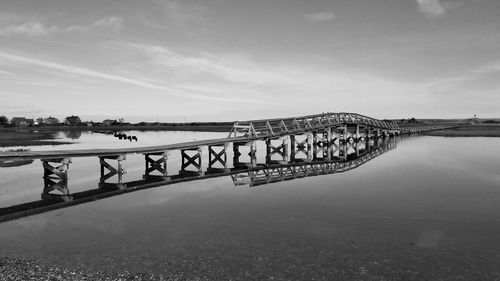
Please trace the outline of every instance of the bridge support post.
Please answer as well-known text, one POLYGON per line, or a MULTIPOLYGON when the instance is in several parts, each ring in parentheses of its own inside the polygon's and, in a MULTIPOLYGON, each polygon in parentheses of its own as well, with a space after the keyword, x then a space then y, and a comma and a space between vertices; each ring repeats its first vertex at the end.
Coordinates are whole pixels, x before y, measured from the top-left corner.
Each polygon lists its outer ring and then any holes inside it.
POLYGON ((276 146, 273 145, 272 142, 271 138, 266 139, 266 163, 268 164, 279 163, 283 164, 288 162, 288 144, 287 137, 284 137, 280 145, 276 146), (281 156, 282 160, 272 160, 272 156, 275 154, 279 154, 277 155, 281 156))
POLYGON ((369 154, 371 151, 371 146, 370 144, 371 140, 370 131, 370 127, 367 127, 367 137, 365 139, 366 150, 369 154))
POLYGON ((326 130, 318 132, 314 132, 313 135, 313 146, 326 147, 330 144, 331 134, 331 130, 332 129, 328 128, 326 130))
POLYGON ((181 169, 178 174, 185 176, 202 175, 201 154, 201 147, 197 147, 199 148, 195 148, 185 149, 181 150, 181 156, 182 160, 181 169), (195 166, 194 167, 197 171, 193 171, 187 170, 185 169, 191 166, 195 166))
POLYGON ((256 150, 256 146, 255 141, 252 141, 248 142, 234 142, 233 145, 233 166, 238 167, 244 166, 251 167, 255 167, 257 163, 256 156, 257 151, 256 150), (240 151, 240 146, 248 146, 250 151, 249 150, 248 156, 250 157, 250 161, 246 163, 240 161, 240 156, 242 155, 240 151))
POLYGON ((296 135, 290 135, 290 149, 291 147, 290 156, 290 161, 293 162, 300 161, 304 161, 306 162, 311 160, 313 151, 312 150, 311 139, 311 135, 312 134, 308 133, 303 141, 298 141, 296 137, 298 136, 296 135), (301 153, 304 153, 306 157, 305 159, 297 158, 297 155, 301 153))
POLYGON ((227 147, 227 143, 222 145, 212 145, 208 146, 209 158, 209 162, 208 167, 206 172, 209 174, 212 173, 228 172, 227 161, 227 155, 226 151, 227 147), (217 168, 213 167, 218 163, 223 167, 221 168, 217 168), (217 151, 217 149, 218 148, 221 150, 217 151))
POLYGON ((347 125, 342 126, 344 127, 340 127, 337 129, 341 132, 339 132, 340 136, 340 141, 344 143, 348 143, 349 142, 348 135, 348 129, 347 125))
POLYGON ((159 179, 164 180, 170 180, 170 176, 168 176, 167 165, 168 156, 168 152, 167 151, 163 152, 151 153, 144 154, 145 158, 145 173, 142 179, 151 180, 155 180, 159 179), (151 174, 158 171, 159 175, 153 175, 151 174))
POLYGON ((255 141, 251 141, 250 146, 250 150, 249 154, 251 162, 251 166, 254 167, 258 166, 257 165, 257 152, 256 143, 255 141))
POLYGON ((313 149, 313 137, 312 133, 308 133, 307 136, 307 161, 312 161, 313 157, 314 150, 313 149))
POLYGON ((127 186, 123 181, 123 175, 127 173, 123 168, 122 161, 126 160, 126 155, 116 155, 114 156, 99 156, 100 164, 100 181, 98 187, 100 188, 119 189, 121 190, 126 188, 127 186), (109 179, 117 174, 117 182, 113 184, 105 181, 109 179), (117 161, 116 168, 111 165, 111 164, 106 161, 115 160, 117 161))
POLYGON ((69 194, 68 183, 68 174, 69 164, 71 163, 71 159, 67 158, 57 158, 53 159, 42 159, 43 166, 44 170, 44 188, 41 197, 44 200, 71 201, 73 197, 69 194), (53 191, 57 191, 59 194, 50 193, 53 191))
POLYGON ((290 135, 290 161, 293 162, 295 161, 296 151, 296 140, 295 135, 290 135))
POLYGON ((326 144, 328 147, 331 146, 332 142, 332 128, 330 127, 328 127, 326 133, 326 144))
POLYGON ((326 131, 316 132, 313 133, 313 148, 312 159, 315 160, 321 159, 322 160, 326 159, 328 155, 329 140, 330 136, 330 132, 331 131, 327 130, 326 131), (320 157, 318 157, 318 153, 322 153, 320 157))
POLYGON ((339 158, 344 161, 347 160, 348 148, 349 143, 347 142, 343 142, 339 144, 339 158))
POLYGON ((384 139, 388 137, 389 135, 387 130, 383 130, 382 136, 384 139))

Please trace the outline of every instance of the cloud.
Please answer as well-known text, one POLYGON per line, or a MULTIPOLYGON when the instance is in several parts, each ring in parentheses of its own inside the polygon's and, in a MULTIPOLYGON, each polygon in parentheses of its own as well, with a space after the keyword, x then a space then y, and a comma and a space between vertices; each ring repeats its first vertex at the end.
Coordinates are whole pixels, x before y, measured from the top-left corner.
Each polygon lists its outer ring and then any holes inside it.
POLYGON ((40 37, 49 36, 54 34, 58 34, 78 32, 88 32, 93 30, 97 30, 104 31, 102 30, 116 31, 121 30, 124 21, 119 17, 114 16, 110 16, 98 20, 90 24, 84 25, 75 25, 66 27, 62 27, 55 25, 47 26, 41 22, 32 20, 19 24, 13 24, 0 28, 0 35, 23 35, 31 37, 40 37))
POLYGON ((0 75, 14 75, 14 73, 0 69, 0 75))
POLYGON ((419 11, 429 18, 435 18, 445 14, 447 11, 453 8, 457 7, 461 5, 461 3, 453 2, 446 2, 442 4, 439 0, 416 0, 419 6, 419 11))
MULTIPOLYGON (((217 93, 229 96, 239 96, 267 102, 266 106, 261 104, 260 110, 279 104, 291 112, 299 112, 303 110, 313 108, 320 111, 346 110, 370 113, 374 111, 368 107, 372 102, 382 103, 386 106, 403 106, 411 95, 420 96, 421 89, 420 85, 384 78, 354 69, 349 69, 333 64, 322 64, 287 61, 277 62, 262 61, 257 58, 243 55, 202 52, 187 55, 163 46, 148 45, 133 43, 127 43, 120 49, 126 49, 132 47, 139 51, 139 57, 144 59, 143 53, 148 56, 151 64, 147 69, 152 69, 160 76, 173 78, 169 82, 178 88, 205 93, 217 93), (343 101, 340 97, 348 95, 350 99, 343 101), (375 88, 377 93, 384 93, 379 95, 373 94, 375 88)), ((128 58, 135 55, 131 52, 127 52, 128 58)))
POLYGON ((114 16, 110 16, 112 17, 107 17, 99 20, 93 23, 92 26, 103 29, 118 31, 122 28, 123 22, 122 18, 114 16))
POLYGON ((125 77, 111 74, 99 72, 83 68, 65 65, 47 61, 29 58, 15 55, 3 52, 0 52, 0 58, 2 58, 20 63, 34 65, 71 74, 81 75, 95 78, 124 83, 148 89, 157 90, 172 96, 191 99, 202 100, 217 100, 224 101, 245 102, 249 102, 249 100, 244 100, 227 98, 223 98, 200 95, 191 94, 180 91, 176 89, 125 77))
POLYGON ((0 30, 0 34, 9 35, 26 35, 32 37, 45 36, 59 31, 59 27, 55 26, 48 27, 39 22, 34 21, 30 21, 19 25, 11 25, 4 28, 0 30))
POLYGON ((137 49, 149 56, 152 62, 158 65, 163 66, 180 76, 191 76, 202 75, 215 77, 226 82, 242 83, 251 86, 261 86, 283 82, 289 83, 290 79, 284 74, 285 70, 277 67, 264 66, 253 61, 245 56, 237 54, 218 54, 207 52, 200 52, 193 56, 184 55, 162 46, 129 43, 128 45, 137 49))
POLYGON ((325 11, 323 12, 313 13, 309 14, 305 14, 304 13, 303 18, 311 22, 321 22, 330 21, 334 19, 335 17, 334 13, 331 11, 325 11))
POLYGON ((174 88, 152 83, 141 81, 143 80, 134 79, 117 75, 99 72, 83 68, 71 66, 35 59, 23 57, 6 53, 0 51, 0 58, 5 58, 16 62, 41 66, 45 68, 60 71, 64 73, 80 75, 96 78, 123 83, 140 87, 147 89, 156 90, 168 94, 168 95, 177 97, 197 100, 220 101, 226 102, 247 103, 261 103, 258 101, 246 98, 230 97, 224 97, 210 96, 202 94, 191 94, 181 87, 174 88))

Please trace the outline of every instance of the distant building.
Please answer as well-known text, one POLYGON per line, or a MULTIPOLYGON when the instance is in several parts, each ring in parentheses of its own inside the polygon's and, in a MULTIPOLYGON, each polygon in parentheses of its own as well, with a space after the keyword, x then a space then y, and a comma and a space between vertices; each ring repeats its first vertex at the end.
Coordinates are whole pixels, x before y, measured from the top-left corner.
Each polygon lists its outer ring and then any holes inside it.
POLYGON ((34 125, 34 119, 28 119, 24 117, 13 117, 11 121, 11 124, 18 127, 25 126, 30 126, 34 125))

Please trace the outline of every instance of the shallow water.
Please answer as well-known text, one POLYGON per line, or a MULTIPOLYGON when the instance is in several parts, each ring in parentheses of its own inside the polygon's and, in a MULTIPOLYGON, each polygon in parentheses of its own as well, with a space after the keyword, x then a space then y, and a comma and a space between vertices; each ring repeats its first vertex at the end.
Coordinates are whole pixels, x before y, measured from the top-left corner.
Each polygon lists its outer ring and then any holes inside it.
MULTIPOLYGON (((191 276, 207 277, 213 280, 240 279, 260 279, 389 280, 497 280, 500 276, 500 169, 500 139, 486 138, 460 138, 418 137, 401 140, 397 147, 355 169, 342 173, 307 177, 255 187, 235 186, 229 176, 176 184, 127 194, 24 218, 0 224, 0 255, 36 259, 44 262, 96 270, 169 273, 181 272, 191 276)), ((4 204, 32 197, 38 200, 41 189, 33 188, 41 185, 39 160, 31 165, 0 171, 1 200, 4 204), (27 168, 28 176, 20 175, 27 168)), ((72 187, 96 186, 97 160, 82 158, 72 164, 70 174, 72 187)), ((130 178, 140 175, 143 168, 142 157, 127 159, 130 178)), ((185 132, 178 140, 189 140, 194 136, 185 132)), ((202 139, 205 134, 196 134, 202 139)))

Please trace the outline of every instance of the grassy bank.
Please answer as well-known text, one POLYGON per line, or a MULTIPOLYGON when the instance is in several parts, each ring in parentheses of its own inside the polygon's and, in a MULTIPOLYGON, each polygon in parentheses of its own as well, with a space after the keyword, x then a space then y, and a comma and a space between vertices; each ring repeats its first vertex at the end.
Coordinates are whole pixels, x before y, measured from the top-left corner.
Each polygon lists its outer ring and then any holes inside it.
POLYGON ((170 123, 148 124, 137 124, 109 126, 91 126, 93 127, 85 126, 38 126, 15 128, 0 127, 0 133, 5 131, 9 132, 22 130, 23 131, 110 131, 114 132, 119 131, 129 131, 133 130, 144 131, 189 131, 212 132, 228 132, 231 130, 233 123, 224 123, 170 123))
POLYGON ((22 131, 0 130, 0 147, 26 146, 39 145, 54 145, 67 144, 71 142, 60 141, 56 140, 56 132, 50 131, 37 132, 33 131, 22 131))
POLYGON ((12 128, 0 127, 0 147, 24 146, 41 145, 54 145, 67 144, 71 142, 60 141, 56 139, 57 132, 63 131, 70 132, 88 131, 99 132, 111 132, 130 131, 134 130, 139 131, 188 131, 211 132, 230 132, 232 125, 228 123, 210 124, 195 123, 197 124, 172 124, 150 125, 134 125, 112 126, 97 126, 93 127, 81 126, 51 126, 12 128))
POLYGON ((457 137, 500 137, 500 124, 478 124, 480 125, 475 125, 438 131, 427 132, 426 135, 436 136, 457 137))

